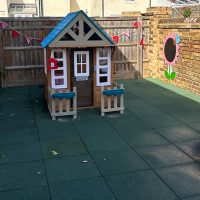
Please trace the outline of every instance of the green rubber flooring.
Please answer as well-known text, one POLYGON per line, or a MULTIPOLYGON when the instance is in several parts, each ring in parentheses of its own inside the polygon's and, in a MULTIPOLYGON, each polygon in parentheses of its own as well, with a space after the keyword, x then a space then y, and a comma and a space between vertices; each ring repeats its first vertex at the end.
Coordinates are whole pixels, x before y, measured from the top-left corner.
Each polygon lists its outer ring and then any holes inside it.
POLYGON ((17 87, 0 89, 0 200, 200 200, 200 97, 177 87, 154 79, 135 80, 118 81, 124 83, 125 91, 125 114, 112 113, 101 118, 99 109, 84 109, 78 110, 78 117, 75 121, 69 117, 52 121, 45 102, 43 86, 17 87))

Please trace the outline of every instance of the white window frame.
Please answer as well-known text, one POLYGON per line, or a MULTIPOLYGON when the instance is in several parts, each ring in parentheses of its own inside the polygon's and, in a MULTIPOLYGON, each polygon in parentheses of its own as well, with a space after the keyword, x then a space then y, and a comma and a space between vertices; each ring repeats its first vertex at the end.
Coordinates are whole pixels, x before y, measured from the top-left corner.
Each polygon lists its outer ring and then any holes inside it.
POLYGON ((89 76, 89 51, 75 51, 74 54, 74 76, 77 77, 85 76, 89 76), (77 65, 80 64, 81 64, 81 72, 82 70, 82 64, 86 64, 86 73, 81 73, 83 72, 79 73, 77 71, 77 65), (77 63, 77 55, 80 54, 81 54, 81 63, 77 63), (86 54, 86 63, 83 63, 82 60, 82 54, 86 54))
POLYGON ((59 61, 63 61, 63 67, 58 67, 58 69, 52 70, 51 71, 51 84, 53 89, 62 89, 67 88, 67 62, 66 53, 66 49, 53 49, 51 52, 51 58, 54 58, 54 51, 55 52, 62 52, 63 56, 63 58, 56 58, 55 59, 59 61), (59 79, 62 78, 64 79, 64 83, 61 85, 56 85, 55 82, 56 79, 59 79), (63 70, 63 75, 61 76, 55 76, 55 71, 57 70, 63 70))
POLYGON ((96 53, 96 85, 99 86, 107 86, 111 85, 111 48, 97 48, 96 53), (100 57, 99 54, 99 50, 101 49, 107 49, 108 51, 108 55, 104 57, 100 57), (107 60, 107 65, 101 65, 99 64, 100 60, 107 60), (100 82, 100 77, 107 77, 107 82, 100 82), (103 69, 107 69, 107 74, 100 74, 100 70, 103 69))

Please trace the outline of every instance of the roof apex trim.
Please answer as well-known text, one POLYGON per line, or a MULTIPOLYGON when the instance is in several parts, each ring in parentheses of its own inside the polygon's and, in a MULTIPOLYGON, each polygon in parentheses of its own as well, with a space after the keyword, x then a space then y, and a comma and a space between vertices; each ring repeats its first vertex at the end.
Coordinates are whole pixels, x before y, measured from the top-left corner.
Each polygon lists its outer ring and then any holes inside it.
POLYGON ((99 32, 103 35, 110 44, 112 46, 116 45, 115 44, 114 41, 109 37, 105 31, 98 27, 94 21, 89 17, 86 15, 84 11, 80 10, 78 11, 69 13, 56 25, 44 39, 41 43, 41 45, 44 49, 45 48, 51 44, 59 35, 62 31, 66 29, 71 22, 81 14, 83 14, 99 32))

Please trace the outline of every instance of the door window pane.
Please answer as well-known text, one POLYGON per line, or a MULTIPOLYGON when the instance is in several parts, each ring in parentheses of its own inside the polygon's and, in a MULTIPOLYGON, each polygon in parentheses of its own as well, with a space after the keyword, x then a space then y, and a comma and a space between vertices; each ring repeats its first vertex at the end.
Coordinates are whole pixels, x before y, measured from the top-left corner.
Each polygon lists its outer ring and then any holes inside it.
POLYGON ((101 66, 108 65, 108 60, 106 59, 102 59, 100 60, 99 61, 99 65, 101 66))
POLYGON ((106 69, 99 69, 99 74, 107 74, 108 72, 108 68, 104 68, 106 69))
POLYGON ((63 76, 63 70, 55 70, 55 76, 63 76))
POLYGON ((103 76, 101 77, 100 78, 100 83, 103 83, 108 81, 108 80, 107 76, 103 76))
POLYGON ((102 48, 100 49, 99 50, 99 57, 107 57, 108 55, 108 49, 104 48, 106 49, 102 48))
POLYGON ((81 64, 78 64, 77 67, 77 73, 81 73, 81 64))
POLYGON ((82 64, 82 73, 86 73, 86 64, 82 64))
POLYGON ((63 67, 63 61, 58 61, 58 67, 63 67))
POLYGON ((82 63, 86 63, 86 54, 82 54, 82 63))
POLYGON ((64 79, 62 78, 58 79, 55 79, 55 85, 63 85, 64 83, 64 79))
POLYGON ((77 54, 77 63, 81 63, 81 54, 77 54))
POLYGON ((63 52, 54 52, 54 57, 55 59, 59 58, 63 58, 63 52))

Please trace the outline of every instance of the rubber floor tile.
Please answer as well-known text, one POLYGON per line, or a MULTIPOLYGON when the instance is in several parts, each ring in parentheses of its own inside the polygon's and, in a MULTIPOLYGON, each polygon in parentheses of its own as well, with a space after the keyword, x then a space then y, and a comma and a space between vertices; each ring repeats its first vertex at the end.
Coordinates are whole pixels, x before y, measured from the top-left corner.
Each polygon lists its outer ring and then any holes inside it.
POLYGON ((88 179, 73 181, 67 182, 63 182, 59 184, 51 185, 51 192, 52 200, 62 200, 66 199, 75 200, 115 200, 115 199, 112 193, 102 178, 97 178, 88 179))
POLYGON ((153 115, 146 116, 142 117, 144 116, 141 117, 150 127, 155 128, 165 127, 167 126, 180 125, 181 123, 181 122, 170 116, 166 114, 163 115, 157 114, 153 115))
POLYGON ((45 141, 41 142, 43 152, 43 156, 46 158, 50 158, 68 156, 77 155, 86 154, 88 153, 84 145, 81 141, 79 137, 78 136, 76 137, 70 137, 60 140, 45 141))
POLYGON ((27 143, 33 143, 38 141, 37 130, 36 128, 25 128, 21 127, 17 129, 13 129, 12 127, 8 127, 7 130, 5 130, 1 131, 0 136, 0 146, 8 145, 10 144, 27 143))
POLYGON ((200 113, 197 111, 193 111, 188 109, 188 111, 186 115, 185 111, 179 112, 174 113, 173 116, 177 119, 182 121, 189 125, 190 125, 190 123, 196 122, 200 122, 200 113))
POLYGON ((152 147, 137 149, 137 151, 143 158, 146 161, 150 164, 152 168, 158 168, 170 166, 187 163, 192 162, 194 161, 184 153, 174 146, 169 144, 170 145, 163 145, 152 147))
POLYGON ((78 110, 77 117, 76 121, 75 119, 74 122, 75 123, 81 123, 85 122, 87 123, 89 121, 104 120, 105 120, 105 118, 100 116, 100 111, 99 107, 98 109, 89 108, 89 109, 78 110))
POLYGON ((42 158, 41 151, 39 143, 27 143, 25 144, 17 144, 2 146, 0 146, 0 165, 2 164, 20 162, 25 162, 30 161, 41 160, 42 158))
POLYGON ((100 153, 94 154, 94 158, 97 165, 103 175, 111 175, 121 173, 123 173, 149 169, 149 167, 134 151, 130 149, 125 149, 127 150, 111 151, 100 153))
POLYGON ((200 178, 199 174, 200 170, 200 165, 196 164, 186 164, 184 165, 166 168, 161 169, 157 170, 157 172, 161 177, 175 192, 180 198, 186 198, 188 197, 200 195, 200 189, 199 191, 200 185, 200 178))
POLYGON ((119 136, 116 134, 106 134, 108 135, 95 136, 91 136, 83 137, 83 140, 85 144, 90 152, 91 153, 95 153, 107 151, 117 150, 130 148, 126 142, 119 136))
POLYGON ((19 95, 24 96, 22 95, 27 96, 29 95, 29 91, 31 87, 27 86, 20 86, 22 87, 18 86, 20 87, 10 87, 2 89, 1 91, 7 95, 11 94, 12 95, 19 95))
POLYGON ((30 101, 30 99, 29 95, 24 95, 10 94, 4 94, 4 100, 7 102, 14 102, 12 103, 21 102, 26 102, 30 101))
POLYGON ((37 161, 33 162, 23 163, 14 164, 0 165, 0 191, 3 191, 16 189, 29 187, 34 187, 43 186, 47 184, 44 170, 42 162, 39 161, 35 162, 37 161))
MULTIPOLYGON (((190 109, 196 111, 200 111, 200 106, 199 102, 194 101, 190 99, 187 99, 183 102, 182 103, 185 107, 186 109, 190 109)), ((196 97, 199 98, 199 97, 200 96, 196 97)))
POLYGON ((198 161, 200 161, 200 140, 192 140, 188 141, 175 144, 183 150, 183 151, 189 155, 194 159, 198 161))
POLYGON ((115 132, 115 131, 111 125, 106 121, 100 120, 100 121, 84 123, 80 124, 81 123, 77 124, 76 122, 75 126, 77 127, 78 133, 82 136, 89 136, 96 135, 96 136, 98 135, 107 134, 115 132))
MULTIPOLYGON (((138 105, 137 106, 137 101, 135 106, 134 104, 129 106, 128 108, 134 113, 139 116, 145 116, 157 114, 162 114, 163 112, 155 107, 150 105, 146 103, 142 103, 138 105)), ((134 103, 134 100, 133 101, 134 103)))
POLYGON ((174 100, 170 100, 169 98, 169 101, 168 99, 169 103, 165 105, 158 105, 155 107, 161 110, 166 113, 171 114, 169 115, 173 114, 177 114, 175 113, 180 112, 186 109, 183 105, 178 102, 180 101, 174 100))
POLYGON ((200 200, 200 196, 193 196, 195 197, 191 197, 182 199, 183 200, 200 200))
POLYGON ((39 137, 41 141, 51 140, 55 140, 64 139, 68 137, 70 137, 77 136, 77 132, 73 125, 69 122, 70 123, 60 122, 58 121, 54 123, 54 120, 51 124, 51 122, 45 123, 39 125, 37 124, 38 127, 39 137))
POLYGON ((126 92, 125 93, 124 99, 125 101, 129 100, 133 100, 134 98, 134 100, 139 98, 134 94, 128 91, 126 92))
POLYGON ((12 128, 14 130, 20 129, 23 128, 29 129, 30 128, 35 128, 36 126, 35 121, 32 119, 23 119, 23 120, 16 117, 18 116, 11 116, 11 118, 10 119, 6 119, 0 120, 0 124, 1 124, 0 128, 0 132, 7 130, 10 130, 12 128))
POLYGON ((118 131, 131 130, 142 130, 147 128, 148 127, 146 123, 138 118, 137 117, 133 117, 133 118, 120 119, 120 120, 113 119, 112 122, 110 119, 110 122, 114 128, 118 131))
POLYGON ((48 188, 46 186, 42 186, 44 187, 30 188, 25 189, 13 190, 7 191, 0 193, 0 199, 3 200, 50 200, 49 191, 48 193, 48 188))
POLYGON ((176 197, 173 193, 158 176, 151 171, 150 170, 148 171, 131 173, 123 175, 117 175, 105 177, 108 182, 117 199, 122 200, 174 200, 177 198, 176 197))
POLYGON ((31 97, 44 97, 45 93, 44 95, 45 88, 44 85, 37 85, 35 86, 31 86, 29 92, 31 97))
POLYGON ((169 142, 166 140, 161 136, 154 131, 155 130, 149 129, 144 129, 144 130, 124 131, 120 131, 119 133, 125 140, 128 144, 134 148, 139 148, 143 147, 154 146, 159 145, 166 144, 169 142))
POLYGON ((92 159, 89 155, 80 155, 82 156, 77 156, 61 158, 51 159, 45 160, 47 173, 48 179, 50 183, 58 183, 64 181, 74 180, 88 178, 100 176, 100 174, 95 165, 93 160, 92 159))
POLYGON ((169 141, 174 142, 179 142, 192 139, 200 139, 200 134, 198 132, 191 128, 185 125, 181 125, 179 126, 171 126, 157 129, 157 130, 161 135, 169 140, 169 141))
POLYGON ((200 123, 190 123, 189 125, 200 133, 200 123))

